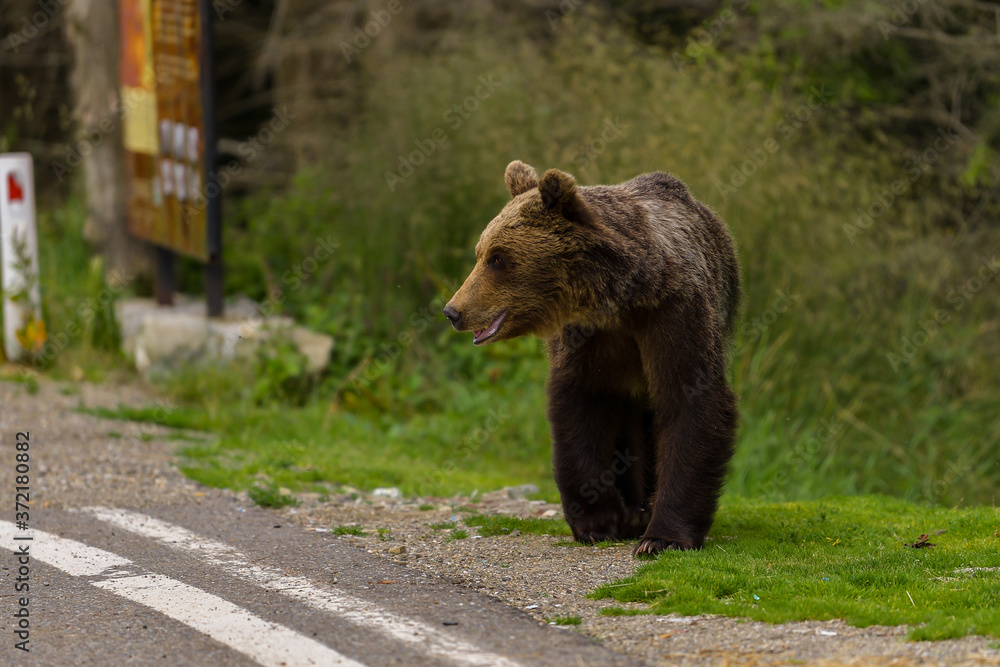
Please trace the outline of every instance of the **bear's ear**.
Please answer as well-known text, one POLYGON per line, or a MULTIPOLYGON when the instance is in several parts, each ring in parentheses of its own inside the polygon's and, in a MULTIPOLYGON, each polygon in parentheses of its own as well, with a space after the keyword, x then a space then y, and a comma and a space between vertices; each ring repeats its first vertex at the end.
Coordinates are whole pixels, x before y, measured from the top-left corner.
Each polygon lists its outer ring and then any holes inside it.
POLYGON ((538 187, 538 178, 536 170, 532 167, 521 161, 515 160, 508 165, 505 171, 505 180, 506 186, 513 198, 527 191, 538 187))
POLYGON ((579 196, 574 178, 570 174, 554 169, 550 169, 543 174, 538 186, 541 195, 543 206, 547 209, 560 213, 567 220, 584 223, 592 221, 592 213, 579 196))

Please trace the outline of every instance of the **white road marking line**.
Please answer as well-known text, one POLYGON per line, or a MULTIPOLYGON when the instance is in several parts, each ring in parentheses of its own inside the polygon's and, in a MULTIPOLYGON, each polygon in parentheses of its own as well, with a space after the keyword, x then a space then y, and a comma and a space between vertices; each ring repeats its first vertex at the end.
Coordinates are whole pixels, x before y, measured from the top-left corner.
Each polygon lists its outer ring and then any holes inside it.
POLYGON ((200 589, 162 575, 153 574, 115 578, 94 582, 93 585, 149 607, 169 617, 179 621, 248 656, 262 665, 340 665, 344 667, 362 667, 361 663, 348 659, 324 645, 284 626, 269 622, 234 604, 200 589))
POLYGON ((497 654, 486 652, 473 644, 450 636, 423 622, 410 619, 376 607, 369 601, 332 589, 318 587, 304 577, 287 575, 277 568, 252 564, 246 556, 233 547, 221 542, 202 537, 182 527, 128 510, 91 507, 82 510, 100 519, 133 533, 162 542, 176 549, 188 552, 204 562, 221 568, 231 575, 250 580, 266 589, 279 592, 323 611, 335 614, 346 620, 378 630, 397 640, 415 644, 421 651, 462 664, 489 667, 521 667, 518 662, 497 654))
POLYGON ((192 628, 266 666, 340 665, 344 667, 365 667, 323 644, 281 625, 269 622, 226 600, 181 582, 159 574, 124 576, 130 573, 115 569, 136 564, 116 554, 36 529, 19 532, 13 523, 0 520, 0 546, 17 553, 18 547, 28 544, 30 558, 59 569, 73 576, 103 576, 107 578, 88 583, 151 608, 192 628), (15 536, 21 537, 32 536, 32 541, 14 541, 15 536))
POLYGON ((33 529, 26 531, 17 530, 14 524, 4 521, 0 521, 3 542, 2 546, 15 551, 17 546, 29 546, 30 557, 53 566, 73 576, 93 576, 105 574, 108 570, 132 564, 130 560, 113 553, 88 546, 82 543, 33 529), (19 537, 32 536, 32 541, 14 540, 15 536, 19 537))

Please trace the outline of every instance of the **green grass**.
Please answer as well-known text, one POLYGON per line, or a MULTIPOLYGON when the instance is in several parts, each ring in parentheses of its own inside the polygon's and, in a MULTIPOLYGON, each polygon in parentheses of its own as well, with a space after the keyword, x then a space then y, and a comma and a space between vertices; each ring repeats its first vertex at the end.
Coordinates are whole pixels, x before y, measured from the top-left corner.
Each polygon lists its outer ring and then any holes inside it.
POLYGON ((333 535, 344 536, 342 535, 365 536, 365 531, 361 525, 356 524, 354 525, 344 525, 335 527, 332 531, 333 535))
POLYGON ((261 486, 250 486, 246 491, 253 502, 262 507, 278 508, 298 505, 298 501, 293 495, 282 493, 278 487, 273 485, 261 486))
POLYGON ((479 528, 478 534, 484 537, 504 536, 515 530, 519 530, 526 534, 545 534, 553 536, 566 536, 572 534, 566 522, 561 519, 523 518, 506 515, 475 515, 464 518, 463 522, 466 526, 479 528))
POLYGON ((648 615, 654 612, 647 609, 637 609, 633 608, 629 609, 613 606, 604 608, 600 611, 601 615, 610 616, 627 616, 648 615))
POLYGON ((104 408, 89 408, 83 407, 77 408, 77 412, 107 419, 141 422, 170 427, 189 428, 197 430, 208 430, 211 425, 196 408, 172 407, 161 406, 157 407, 142 407, 136 408, 122 406, 114 409, 104 408))
POLYGON ((323 485, 342 484, 366 490, 388 486, 398 487, 405 496, 446 497, 532 482, 542 490, 541 497, 558 498, 550 470, 550 449, 544 411, 536 409, 542 399, 545 365, 520 362, 527 355, 540 355, 535 341, 523 340, 506 347, 497 346, 476 358, 464 350, 460 356, 476 373, 473 378, 446 377, 437 382, 420 375, 387 377, 377 389, 387 399, 313 395, 300 406, 279 400, 260 402, 243 389, 250 386, 254 369, 235 366, 184 376, 162 389, 176 404, 149 408, 83 409, 85 413, 105 418, 148 422, 172 428, 213 433, 218 436, 180 448, 184 474, 210 486, 245 489, 261 478, 293 490, 321 491, 323 485))
POLYGON ((567 615, 566 616, 554 617, 544 619, 550 624, 565 626, 573 626, 582 624, 582 620, 579 616, 567 615))
POLYGON ((461 529, 453 529, 449 534, 447 539, 450 541, 467 539, 469 535, 468 531, 461 529))
MULTIPOLYGON (((627 579, 599 587, 591 597, 646 603, 651 613, 718 614, 777 623, 799 620, 842 619, 855 626, 911 624, 910 640, 954 638, 972 634, 1000 636, 1000 542, 995 533, 1000 523, 998 508, 943 509, 877 496, 791 503, 772 503, 726 498, 704 550, 693 552, 665 552, 627 579), (925 533, 934 547, 910 548, 925 533)), ((611 613, 644 613, 640 610, 616 610, 611 613)))
POLYGON ((36 395, 40 389, 36 373, 21 370, 13 366, 5 367, 0 367, 0 380, 15 383, 24 386, 26 392, 31 395, 36 395))
POLYGON ((450 530, 456 527, 456 523, 451 521, 447 522, 443 522, 428 524, 428 527, 434 530, 450 530))

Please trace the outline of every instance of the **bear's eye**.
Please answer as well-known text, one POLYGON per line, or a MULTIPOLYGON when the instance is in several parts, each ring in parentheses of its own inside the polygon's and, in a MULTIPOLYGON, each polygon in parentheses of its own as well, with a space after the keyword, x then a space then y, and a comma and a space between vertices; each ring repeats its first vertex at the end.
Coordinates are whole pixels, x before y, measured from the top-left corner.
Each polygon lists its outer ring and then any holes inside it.
POLYGON ((499 268, 503 266, 505 261, 503 256, 499 253, 494 253, 489 259, 488 263, 490 267, 495 268, 499 268))

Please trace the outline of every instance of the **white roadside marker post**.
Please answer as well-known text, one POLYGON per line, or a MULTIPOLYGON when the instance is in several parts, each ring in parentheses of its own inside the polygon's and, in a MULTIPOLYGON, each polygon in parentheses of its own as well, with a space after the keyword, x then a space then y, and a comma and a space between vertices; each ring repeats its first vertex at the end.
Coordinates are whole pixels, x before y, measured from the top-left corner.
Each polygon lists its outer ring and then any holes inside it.
POLYGON ((3 335, 5 356, 10 360, 19 360, 25 352, 38 353, 45 340, 45 329, 42 319, 40 293, 38 281, 38 250, 32 156, 26 153, 0 154, 0 282, 3 299, 3 335))

